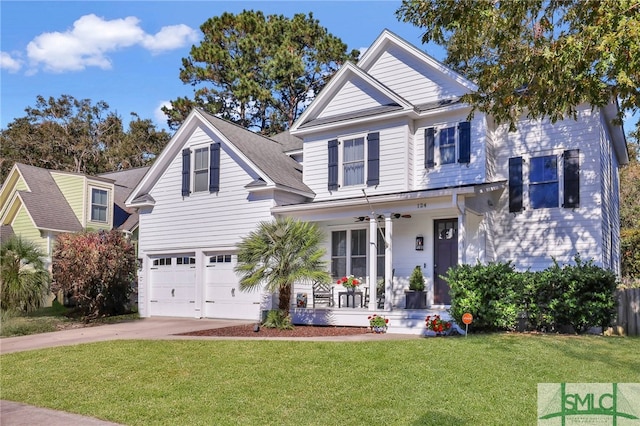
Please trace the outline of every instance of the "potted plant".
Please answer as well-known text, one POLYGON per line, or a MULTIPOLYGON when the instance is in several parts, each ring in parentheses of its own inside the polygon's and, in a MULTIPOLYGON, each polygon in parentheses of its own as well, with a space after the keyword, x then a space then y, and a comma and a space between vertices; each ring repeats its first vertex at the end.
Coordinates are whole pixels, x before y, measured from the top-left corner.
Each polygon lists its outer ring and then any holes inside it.
POLYGON ((375 314, 368 317, 371 331, 375 333, 385 333, 387 329, 389 321, 388 319, 379 315, 375 314))
POLYGON ((406 303, 405 304, 405 309, 426 309, 427 305, 426 300, 426 295, 424 279, 421 268, 418 264, 413 270, 409 280, 409 291, 405 292, 406 303))
POLYGON ((447 335, 450 331, 452 324, 451 322, 442 320, 440 316, 436 314, 432 316, 428 315, 425 319, 425 324, 427 329, 433 332, 436 336, 443 335, 447 335))
POLYGON ((349 275, 337 280, 337 284, 342 286, 349 291, 354 291, 355 288, 360 285, 360 281, 353 276, 354 275, 349 275))

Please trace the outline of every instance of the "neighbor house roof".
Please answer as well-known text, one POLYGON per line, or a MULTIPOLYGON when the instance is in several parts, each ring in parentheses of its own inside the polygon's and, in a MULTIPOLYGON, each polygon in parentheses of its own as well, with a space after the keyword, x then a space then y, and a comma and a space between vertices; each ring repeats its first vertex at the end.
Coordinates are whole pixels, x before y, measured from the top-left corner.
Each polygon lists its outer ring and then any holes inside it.
POLYGON ((38 167, 17 163, 16 166, 30 191, 17 191, 20 198, 37 228, 60 231, 78 232, 82 230, 82 226, 51 175, 50 171, 38 167))
POLYGON ((271 139, 281 144, 285 152, 300 150, 303 148, 303 142, 301 138, 294 136, 288 130, 275 135, 269 137, 271 139))

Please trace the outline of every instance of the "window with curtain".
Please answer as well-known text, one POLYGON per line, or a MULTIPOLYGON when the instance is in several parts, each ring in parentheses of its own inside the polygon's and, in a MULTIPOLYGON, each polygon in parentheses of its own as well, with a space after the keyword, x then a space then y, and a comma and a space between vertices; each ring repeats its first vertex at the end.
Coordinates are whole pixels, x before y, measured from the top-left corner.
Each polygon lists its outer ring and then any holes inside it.
POLYGON ((343 141, 343 184, 344 186, 357 185, 362 185, 365 181, 365 149, 364 138, 360 137, 343 141))
POLYGON ((456 159, 456 134, 455 127, 448 127, 439 130, 439 144, 440 164, 448 164, 455 163, 456 159))

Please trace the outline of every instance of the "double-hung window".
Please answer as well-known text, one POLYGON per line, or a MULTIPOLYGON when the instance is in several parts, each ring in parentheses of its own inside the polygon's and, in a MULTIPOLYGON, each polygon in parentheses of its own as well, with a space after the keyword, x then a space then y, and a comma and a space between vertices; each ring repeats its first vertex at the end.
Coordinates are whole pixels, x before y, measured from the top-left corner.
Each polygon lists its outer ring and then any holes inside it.
POLYGON ((91 221, 98 222, 107 222, 108 200, 108 194, 106 190, 99 189, 93 188, 91 195, 91 221))
POLYGON ((559 207, 561 196, 563 197, 562 208, 580 208, 580 153, 578 149, 564 151, 562 155, 549 155, 529 157, 528 161, 522 157, 515 157, 509 158, 509 212, 520 212, 526 208, 524 201, 528 198, 528 207, 534 209, 559 207), (562 167, 559 166, 559 160, 562 160, 562 167))
POLYGON ((341 140, 336 139, 328 141, 328 187, 329 191, 334 191, 339 189, 339 187, 350 187, 362 185, 373 186, 377 186, 380 182, 380 141, 378 132, 373 132, 363 136, 346 138, 341 140))
POLYGON ((456 159, 456 134, 455 127, 448 127, 446 128, 440 129, 438 133, 439 137, 439 146, 440 164, 448 164, 455 163, 456 159))
POLYGON ((358 138, 343 140, 343 186, 364 185, 365 169, 365 146, 363 137, 358 138))
POLYGON ((530 159, 529 176, 529 194, 530 204, 533 209, 544 208, 558 207, 559 201, 559 188, 557 164, 557 156, 552 155, 535 157, 530 159))
POLYGON ((195 149, 194 154, 194 168, 193 172, 194 180, 194 192, 208 191, 209 187, 209 147, 205 148, 195 149))
POLYGON ((461 122, 454 126, 430 127, 425 129, 424 138, 424 167, 428 169, 438 165, 453 164, 457 162, 467 164, 471 162, 471 127, 470 122, 461 122))

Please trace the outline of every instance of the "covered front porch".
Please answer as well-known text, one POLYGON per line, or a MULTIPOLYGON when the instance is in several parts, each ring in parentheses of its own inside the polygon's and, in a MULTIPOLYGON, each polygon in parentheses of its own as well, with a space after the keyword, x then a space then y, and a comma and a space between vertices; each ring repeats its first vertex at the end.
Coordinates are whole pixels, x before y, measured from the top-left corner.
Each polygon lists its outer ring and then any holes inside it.
POLYGON ((486 213, 492 209, 505 185, 496 183, 387 195, 368 196, 363 190, 363 197, 272 208, 274 214, 291 216, 317 224, 326 234, 325 246, 331 277, 331 303, 319 304, 313 298, 314 290, 311 284, 294 285, 291 311, 294 323, 347 326, 369 326, 367 316, 375 314, 384 316, 391 321, 388 332, 418 334, 424 333, 424 320, 427 315, 439 314, 443 319, 450 319, 447 310, 450 305, 449 286, 442 278, 449 268, 458 264, 486 262, 488 224, 486 213), (423 273, 427 302, 418 309, 406 302, 406 293, 409 289, 409 278, 415 267, 423 273), (336 281, 350 274, 361 282, 357 290, 361 294, 350 299, 345 296, 346 288, 336 281), (306 299, 304 304, 295 303, 298 295, 306 299))

